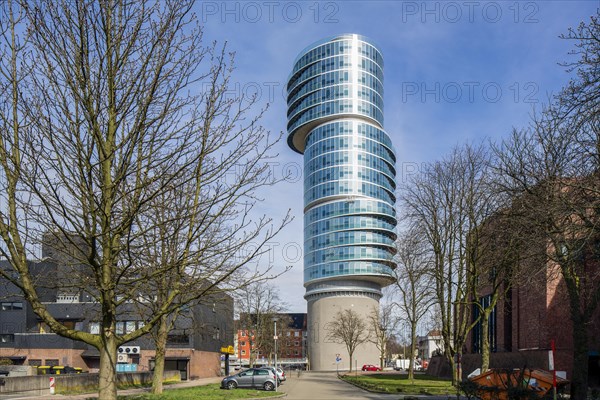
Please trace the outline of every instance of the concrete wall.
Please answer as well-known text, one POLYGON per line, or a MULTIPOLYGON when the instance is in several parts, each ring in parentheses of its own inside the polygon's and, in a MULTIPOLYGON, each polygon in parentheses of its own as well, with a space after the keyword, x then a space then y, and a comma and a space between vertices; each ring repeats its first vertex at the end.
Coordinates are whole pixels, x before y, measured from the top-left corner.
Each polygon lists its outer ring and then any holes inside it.
MULTIPOLYGON (((99 374, 72 374, 66 375, 56 376, 56 393, 96 391, 98 386, 99 374)), ((152 372, 139 372, 135 373, 117 373, 117 386, 122 388, 138 385, 150 385, 152 381, 152 372)), ((179 371, 165 371, 163 375, 163 381, 174 382, 180 381, 180 376, 179 371)))
MULTIPOLYGON (((50 395, 50 378, 55 378, 55 393, 58 394, 68 392, 93 392, 97 391, 98 383, 98 374, 73 374, 71 375, 48 375, 5 377, 0 377, 0 399, 2 394, 7 395, 35 396, 50 395)), ((143 373, 119 373, 117 376, 117 385, 120 387, 126 387, 134 385, 151 385, 152 373, 145 372, 143 373)), ((175 382, 180 380, 180 375, 178 371, 165 371, 163 376, 164 381, 175 382)))
POLYGON ((41 396, 50 394, 49 389, 49 376, 22 376, 12 377, 0 377, 0 399, 2 394, 9 394, 27 396, 41 396))
MULTIPOLYGON (((308 341, 309 361, 311 370, 320 371, 335 371, 339 368, 340 372, 349 370, 349 357, 345 344, 332 342, 328 337, 328 325, 335 317, 338 312, 347 309, 351 309, 359 314, 368 326, 367 316, 380 306, 378 301, 370 297, 352 296, 333 296, 313 300, 308 302, 308 341), (336 361, 336 354, 340 354, 342 360, 337 366, 336 361)), ((352 368, 357 365, 359 369, 365 364, 379 365, 379 352, 374 343, 366 342, 358 347, 353 355, 352 368)))
POLYGON ((0 365, 0 371, 4 372, 8 372, 8 377, 23 376, 28 376, 37 375, 37 368, 32 366, 22 365, 0 365))

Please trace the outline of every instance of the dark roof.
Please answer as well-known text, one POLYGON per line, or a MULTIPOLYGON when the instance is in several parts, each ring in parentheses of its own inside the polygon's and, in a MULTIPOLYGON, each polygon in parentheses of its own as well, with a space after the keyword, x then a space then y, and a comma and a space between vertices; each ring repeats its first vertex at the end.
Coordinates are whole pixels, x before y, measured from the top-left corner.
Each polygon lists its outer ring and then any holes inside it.
POLYGON ((82 358, 99 358, 100 356, 99 350, 95 348, 91 348, 93 349, 88 349, 84 351, 81 355, 82 358))

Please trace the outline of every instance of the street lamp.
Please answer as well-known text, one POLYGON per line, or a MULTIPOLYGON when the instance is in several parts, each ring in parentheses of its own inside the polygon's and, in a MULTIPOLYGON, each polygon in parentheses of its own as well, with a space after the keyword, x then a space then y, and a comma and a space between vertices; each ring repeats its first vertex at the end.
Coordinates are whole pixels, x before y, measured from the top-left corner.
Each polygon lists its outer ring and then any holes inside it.
POLYGON ((277 393, 278 389, 278 381, 277 360, 277 342, 278 338, 277 333, 277 322, 279 318, 277 317, 273 317, 272 319, 274 323, 274 338, 273 336, 274 342, 274 358, 275 378, 275 390, 277 393))

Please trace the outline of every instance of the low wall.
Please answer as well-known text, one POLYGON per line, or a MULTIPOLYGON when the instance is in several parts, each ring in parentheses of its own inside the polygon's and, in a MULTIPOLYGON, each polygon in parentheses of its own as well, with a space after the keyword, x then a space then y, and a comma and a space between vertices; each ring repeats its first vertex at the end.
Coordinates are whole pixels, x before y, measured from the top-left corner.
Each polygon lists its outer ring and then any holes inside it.
MULTIPOLYGON (((529 368, 548 369, 548 350, 533 350, 531 351, 509 352, 490 353, 490 368, 529 368)), ((452 378, 452 371, 448 362, 443 356, 436 356, 431 359, 427 370, 428 374, 440 377, 452 378)), ((461 364, 464 380, 472 372, 481 366, 481 354, 462 354, 461 364)))
POLYGON ((452 370, 448 362, 445 357, 441 356, 435 356, 430 359, 427 370, 427 372, 429 375, 446 378, 452 378, 452 370))
MULTIPOLYGON (((530 350, 526 351, 490 353, 489 367, 492 369, 536 368, 546 370, 548 369, 548 350, 530 350)), ((462 360, 463 376, 466 376, 481 366, 481 354, 464 354, 462 360)))
POLYGON ((41 396, 50 394, 49 387, 49 375, 40 375, 38 376, 30 376, 0 377, 0 398, 2 394, 9 394, 27 396, 41 396))
MULTIPOLYGON (((91 392, 97 390, 99 381, 99 374, 73 374, 57 376, 56 385, 56 393, 91 392)), ((134 386, 149 386, 152 382, 152 372, 134 372, 130 373, 117 373, 117 387, 124 388, 134 386)), ((165 371, 163 374, 163 381, 174 382, 180 382, 180 375, 179 371, 165 371)))
MULTIPOLYGON (((42 375, 32 376, 0 377, 0 394, 8 394, 28 396, 35 396, 50 395, 49 383, 51 378, 55 378, 55 393, 92 392, 97 391, 99 379, 98 374, 72 374, 68 375, 42 375)), ((117 387, 126 387, 142 385, 150 385, 152 381, 152 372, 134 372, 130 373, 117 373, 117 387)), ((165 371, 163 375, 163 381, 176 382, 180 381, 180 375, 179 371, 165 371)))
POLYGON ((7 376, 11 377, 18 376, 26 376, 37 375, 37 368, 32 366, 24 365, 2 365, 0 368, 0 376, 5 376, 5 373, 8 372, 7 376))

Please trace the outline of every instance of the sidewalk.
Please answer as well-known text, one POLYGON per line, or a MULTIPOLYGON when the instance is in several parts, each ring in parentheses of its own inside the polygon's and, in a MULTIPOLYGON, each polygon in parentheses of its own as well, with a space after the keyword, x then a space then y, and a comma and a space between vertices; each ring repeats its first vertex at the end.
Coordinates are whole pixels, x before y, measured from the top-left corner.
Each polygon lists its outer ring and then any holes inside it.
MULTIPOLYGON (((95 399, 99 398, 97 392, 85 394, 68 396, 59 394, 33 397, 24 397, 12 398, 15 400, 65 400, 70 399, 76 400, 95 399)), ((220 383, 223 377, 212 377, 208 378, 203 378, 194 380, 184 381, 180 383, 164 385, 164 391, 178 388, 183 388, 207 385, 213 383, 220 383)), ((131 395, 136 394, 147 393, 151 392, 149 387, 147 388, 137 388, 118 390, 118 395, 131 395)))

